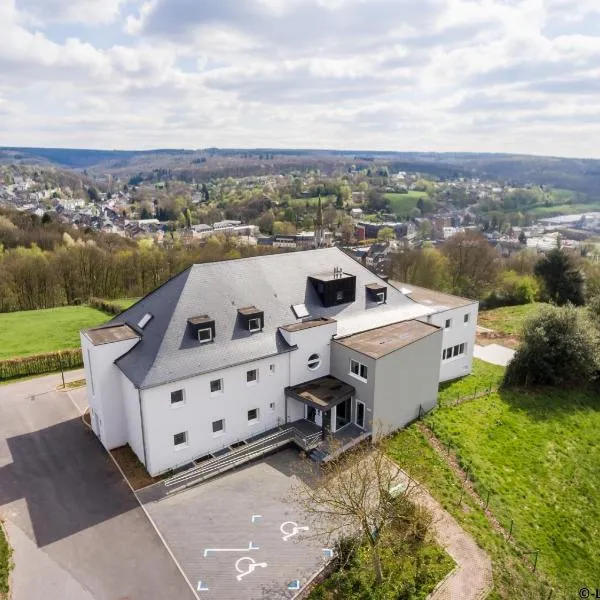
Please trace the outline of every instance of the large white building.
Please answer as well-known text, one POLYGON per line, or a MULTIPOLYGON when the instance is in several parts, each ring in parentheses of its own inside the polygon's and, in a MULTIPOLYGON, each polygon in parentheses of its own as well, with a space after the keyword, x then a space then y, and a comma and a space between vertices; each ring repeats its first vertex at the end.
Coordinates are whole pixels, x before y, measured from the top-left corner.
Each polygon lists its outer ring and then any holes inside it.
POLYGON ((81 336, 92 428, 108 450, 128 444, 152 476, 212 456, 219 456, 251 440, 272 439, 272 432, 285 431, 301 446, 315 451, 320 459, 327 454, 327 440, 337 436, 345 445, 370 435, 374 426, 397 430, 436 404, 438 382, 470 373, 478 306, 476 302, 381 279, 336 248, 315 250, 196 265, 176 276, 104 326, 83 331, 81 336))

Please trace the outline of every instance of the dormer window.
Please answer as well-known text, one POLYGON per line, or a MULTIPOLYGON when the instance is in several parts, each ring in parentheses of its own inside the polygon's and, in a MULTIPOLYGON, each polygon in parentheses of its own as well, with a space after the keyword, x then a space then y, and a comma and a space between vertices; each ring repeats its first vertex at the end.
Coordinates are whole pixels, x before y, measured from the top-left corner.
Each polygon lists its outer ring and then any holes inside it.
POLYGON ((387 286, 379 283, 372 283, 365 286, 368 299, 378 304, 384 304, 387 299, 387 286))
POLYGON ((199 329, 198 332, 198 339, 201 344, 211 342, 212 340, 212 331, 209 327, 204 329, 199 329))
POLYGON ((215 337, 215 321, 209 315, 203 315, 196 317, 188 318, 188 326, 193 337, 201 344, 206 344, 213 341, 215 337))
POLYGON ((238 309, 238 315, 239 323, 243 329, 251 333, 261 332, 264 327, 264 312, 253 306, 238 309))

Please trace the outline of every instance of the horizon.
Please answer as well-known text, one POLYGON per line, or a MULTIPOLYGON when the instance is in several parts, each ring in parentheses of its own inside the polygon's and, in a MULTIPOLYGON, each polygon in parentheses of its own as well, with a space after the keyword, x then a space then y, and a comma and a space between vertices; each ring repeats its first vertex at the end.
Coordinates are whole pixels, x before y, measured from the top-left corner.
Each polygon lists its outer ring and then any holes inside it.
POLYGON ((0 50, 0 144, 11 147, 83 149, 104 148, 125 151, 192 148, 344 149, 369 148, 371 152, 416 152, 509 154, 600 160, 600 87, 595 70, 600 59, 600 4, 595 0, 423 0, 419 4, 406 0, 206 0, 200 3, 179 0, 5 0, 0 6, 0 21, 4 24, 0 50))

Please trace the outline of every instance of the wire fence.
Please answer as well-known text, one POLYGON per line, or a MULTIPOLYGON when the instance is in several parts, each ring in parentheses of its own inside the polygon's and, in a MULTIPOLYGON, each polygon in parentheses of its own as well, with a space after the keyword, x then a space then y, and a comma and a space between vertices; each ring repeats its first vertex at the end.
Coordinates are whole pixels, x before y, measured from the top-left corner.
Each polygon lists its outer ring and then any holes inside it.
MULTIPOLYGON (((457 447, 451 443, 444 434, 443 428, 436 427, 433 420, 428 420, 426 426, 429 430, 434 446, 462 481, 452 484, 451 496, 457 506, 462 506, 466 496, 470 497, 485 513, 492 527, 504 537, 518 556, 536 576, 539 582, 539 599, 544 600, 566 600, 578 597, 578 590, 564 588, 553 585, 539 572, 539 563, 541 555, 540 549, 531 547, 518 539, 519 531, 518 521, 508 512, 499 495, 494 490, 483 485, 474 475, 472 465, 463 461, 457 447)), ((476 393, 456 399, 456 403, 487 395, 493 391, 493 386, 476 393)), ((591 590, 590 599, 596 591, 591 590)))

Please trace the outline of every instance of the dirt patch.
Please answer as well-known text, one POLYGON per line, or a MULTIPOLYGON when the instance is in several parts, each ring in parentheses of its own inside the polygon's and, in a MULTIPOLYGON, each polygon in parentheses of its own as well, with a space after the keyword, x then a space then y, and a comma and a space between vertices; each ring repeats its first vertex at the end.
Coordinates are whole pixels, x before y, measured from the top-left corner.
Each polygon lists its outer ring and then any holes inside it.
POLYGON ((512 349, 517 349, 520 343, 519 337, 514 335, 505 334, 493 331, 486 332, 478 332, 476 335, 476 340, 477 344, 484 346, 496 343, 512 349))
POLYGON ((111 454, 123 472, 133 489, 137 490, 167 478, 167 474, 155 477, 151 477, 137 457, 128 445, 110 450, 111 454))

